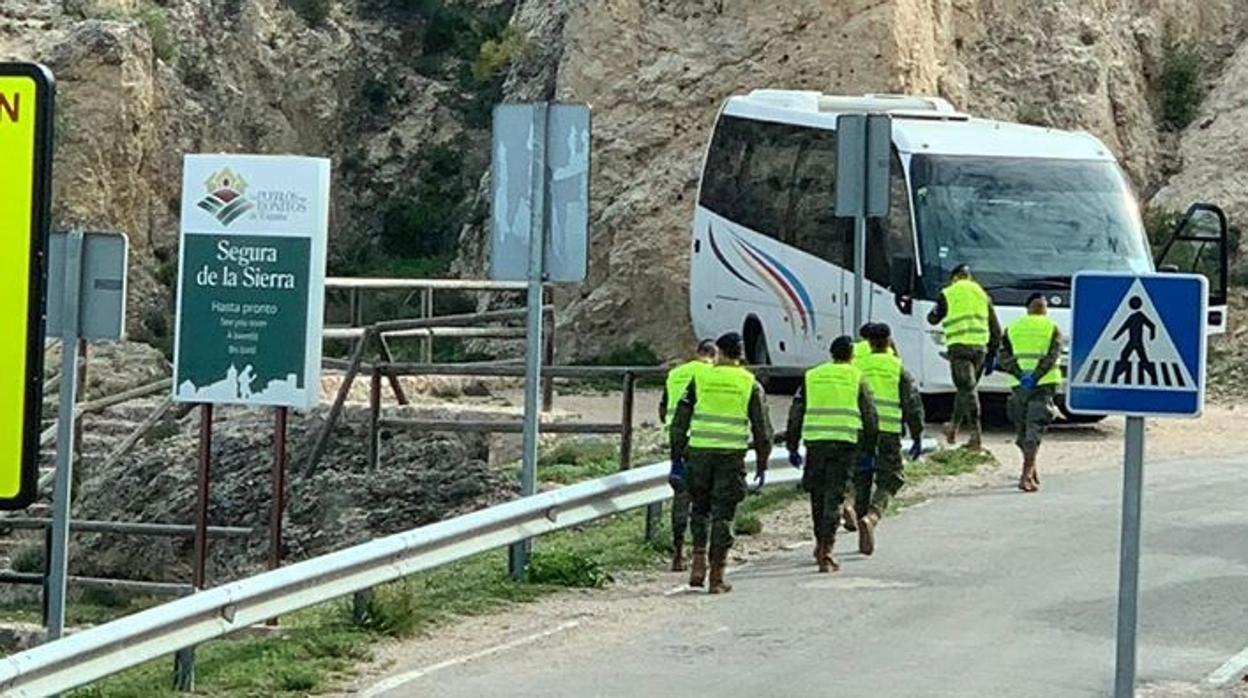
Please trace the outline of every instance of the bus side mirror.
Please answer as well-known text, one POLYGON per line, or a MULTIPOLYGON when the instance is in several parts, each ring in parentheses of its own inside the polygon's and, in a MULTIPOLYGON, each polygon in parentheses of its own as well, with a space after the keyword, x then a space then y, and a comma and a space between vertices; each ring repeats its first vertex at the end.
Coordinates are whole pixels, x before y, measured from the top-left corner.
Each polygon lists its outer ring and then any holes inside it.
POLYGON ((904 315, 911 314, 913 306, 912 297, 914 285, 915 263, 912 258, 904 257, 892 257, 890 267, 890 286, 894 293, 894 302, 899 311, 904 315))

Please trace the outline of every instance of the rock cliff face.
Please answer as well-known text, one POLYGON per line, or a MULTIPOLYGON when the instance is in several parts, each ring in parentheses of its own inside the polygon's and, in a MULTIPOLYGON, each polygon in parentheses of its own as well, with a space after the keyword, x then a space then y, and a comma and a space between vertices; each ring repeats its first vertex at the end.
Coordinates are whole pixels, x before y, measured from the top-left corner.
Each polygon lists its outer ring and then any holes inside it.
MULTIPOLYGON (((632 337, 652 345, 663 354, 679 353, 688 345, 686 283, 688 232, 701 157, 718 106, 726 96, 760 87, 811 89, 830 93, 903 92, 941 95, 971 114, 1093 132, 1117 153, 1139 190, 1149 194, 1165 181, 1168 141, 1155 120, 1160 67, 1167 41, 1194 43, 1212 65, 1237 45, 1247 28, 1248 3, 1239 0, 1039 2, 1028 0, 751 1, 733 0, 598 0, 523 4, 514 22, 533 36, 561 27, 562 37, 542 36, 543 44, 557 44, 558 69, 538 82, 514 80, 508 91, 522 97, 546 96, 591 102, 595 110, 593 247, 589 282, 566 293, 569 304, 561 319, 564 351, 592 355, 632 337)), ((1228 73, 1223 101, 1242 100, 1242 77, 1236 84, 1228 73)), ((540 74, 531 66, 520 65, 514 74, 540 74)), ((1215 112, 1228 107, 1215 101, 1206 108, 1215 112)), ((1239 184, 1239 196, 1248 200, 1248 189, 1239 184)))
MULTIPOLYGON (((165 334, 175 273, 182 155, 189 152, 295 153, 330 157, 334 160, 332 266, 348 270, 376 245, 376 235, 391 204, 405 200, 426 171, 426 154, 440 147, 454 147, 468 183, 474 185, 486 167, 481 138, 484 120, 471 114, 477 95, 463 85, 457 49, 426 38, 433 21, 413 3, 245 0, 49 0, 1 0, 0 5, 0 60, 37 60, 49 65, 58 79, 58 101, 54 215, 56 225, 125 231, 131 238, 131 333, 144 338, 165 334)), ((510 5, 498 0, 459 3, 484 18, 510 16, 510 5)), ((472 27, 458 28, 471 37, 472 27)))
POLYGON ((680 353, 687 344, 687 233, 703 150, 719 104, 729 95, 760 87, 815 89, 831 93, 898 92, 937 94, 978 115, 1091 131, 1115 150, 1143 196, 1178 209, 1194 198, 1211 198, 1237 212, 1248 210, 1248 183, 1234 173, 1244 147, 1239 136, 1248 54, 1238 47, 1248 28, 1248 0, 776 0, 259 0, 0 0, 0 57, 49 62, 60 81, 55 212, 59 224, 126 230, 134 247, 132 330, 154 335, 168 306, 174 264, 181 153, 209 151, 293 152, 331 156, 335 166, 331 265, 350 272, 384 232, 392 212, 460 229, 457 269, 469 275, 483 272, 487 105, 496 98, 584 100, 595 108, 595 158, 590 279, 561 293, 561 351, 565 356, 593 354, 636 339, 666 354, 680 353), (1217 81, 1197 120, 1180 136, 1162 131, 1157 118, 1166 42, 1195 47, 1217 81), (464 76, 481 40, 480 18, 508 18, 516 39, 502 88, 464 76), (400 205, 424 184, 449 178, 457 187, 446 207, 409 209, 400 205), (461 17, 447 37, 437 18, 461 17))

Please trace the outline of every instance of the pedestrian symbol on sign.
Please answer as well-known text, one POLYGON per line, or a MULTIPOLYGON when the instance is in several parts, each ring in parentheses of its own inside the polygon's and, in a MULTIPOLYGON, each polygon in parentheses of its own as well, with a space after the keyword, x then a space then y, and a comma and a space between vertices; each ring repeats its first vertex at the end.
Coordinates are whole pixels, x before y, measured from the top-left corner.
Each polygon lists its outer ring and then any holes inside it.
POLYGON ((1074 387, 1110 387, 1128 389, 1144 389, 1165 388, 1195 392, 1198 388, 1142 282, 1137 279, 1126 294, 1072 381, 1074 387))
POLYGON ((1067 381, 1067 408, 1076 414, 1112 414, 1170 416, 1199 416, 1204 393, 1206 335, 1207 279, 1198 275, 1083 272, 1073 278, 1071 337, 1067 381))

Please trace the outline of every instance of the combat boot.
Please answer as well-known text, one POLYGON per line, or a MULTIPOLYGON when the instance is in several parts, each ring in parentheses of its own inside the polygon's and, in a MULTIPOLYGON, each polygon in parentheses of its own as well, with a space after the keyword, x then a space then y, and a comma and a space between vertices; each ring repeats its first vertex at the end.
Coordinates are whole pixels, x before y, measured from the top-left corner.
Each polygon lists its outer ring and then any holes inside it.
POLYGON ((982 449, 982 431, 980 426, 976 425, 971 427, 971 433, 970 438, 964 448, 968 450, 978 451, 982 449))
POLYGON ((673 545, 673 551, 671 563, 671 572, 681 572, 687 570, 683 560, 683 541, 676 540, 673 545))
POLYGON ((865 556, 869 556, 873 554, 875 546, 874 535, 874 530, 879 520, 879 515, 876 511, 872 510, 859 520, 858 536, 859 540, 859 552, 865 556))
POLYGON ((853 532, 857 530, 858 522, 858 518, 853 504, 847 504, 842 506, 841 510, 842 522, 843 526, 846 531, 853 532))
POLYGON ((1023 460, 1023 468, 1019 480, 1018 487, 1021 491, 1028 492, 1034 492, 1038 490, 1038 485, 1035 479, 1035 455, 1024 453, 1023 460))
POLYGON ((726 550, 725 552, 716 554, 711 560, 710 565, 710 581, 708 590, 710 594, 719 594, 731 592, 733 586, 724 579, 726 563, 726 550))
POLYGON ((833 543, 829 542, 827 543, 819 543, 817 547, 816 558, 819 573, 827 573, 834 572, 839 570, 839 564, 832 554, 833 543))
POLYGON ((956 444, 958 433, 957 427, 952 421, 943 425, 942 432, 947 444, 952 445, 956 444))
POLYGON ((707 553, 705 548, 694 548, 691 561, 690 571, 689 586, 694 587, 702 587, 706 584, 707 566, 707 553))

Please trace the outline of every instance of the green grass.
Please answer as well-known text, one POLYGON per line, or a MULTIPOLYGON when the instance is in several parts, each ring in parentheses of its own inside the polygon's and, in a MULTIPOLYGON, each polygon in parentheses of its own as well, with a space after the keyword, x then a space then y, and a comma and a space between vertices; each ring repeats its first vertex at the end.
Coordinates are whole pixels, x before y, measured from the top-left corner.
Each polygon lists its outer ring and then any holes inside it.
MULTIPOLYGON (((84 626, 101 624, 151 607, 167 600, 153 597, 139 597, 131 599, 107 599, 84 592, 80 601, 69 604, 66 608, 66 623, 70 626, 84 626)), ((0 602, 0 622, 16 622, 38 624, 42 622, 41 608, 38 602, 29 603, 14 601, 0 602)))
POLYGON ((562 441, 541 454, 538 463, 538 479, 542 482, 561 484, 565 485, 612 474, 619 471, 619 445, 613 440, 593 438, 586 439, 573 439, 562 441))
POLYGON ((915 491, 916 486, 931 478, 955 476, 971 473, 985 467, 996 468, 999 464, 988 451, 974 451, 958 448, 952 448, 935 452, 917 461, 906 461, 905 466, 906 485, 894 500, 889 512, 894 515, 927 499, 915 491))
POLYGON ((760 534, 763 530, 763 524, 760 518, 755 514, 747 513, 745 514, 738 514, 734 522, 733 530, 736 535, 750 536, 760 534))

